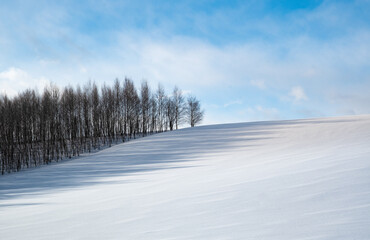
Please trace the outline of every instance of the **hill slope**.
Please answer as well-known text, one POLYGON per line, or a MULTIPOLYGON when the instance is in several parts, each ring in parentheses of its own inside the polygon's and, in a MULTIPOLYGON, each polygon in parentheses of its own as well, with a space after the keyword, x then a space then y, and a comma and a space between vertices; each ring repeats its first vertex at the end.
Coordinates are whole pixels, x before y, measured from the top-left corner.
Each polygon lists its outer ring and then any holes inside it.
POLYGON ((5 239, 285 239, 370 239, 370 116, 355 116, 335 118, 215 125, 182 130, 155 135, 112 147, 86 157, 0 177, 0 238, 5 239))

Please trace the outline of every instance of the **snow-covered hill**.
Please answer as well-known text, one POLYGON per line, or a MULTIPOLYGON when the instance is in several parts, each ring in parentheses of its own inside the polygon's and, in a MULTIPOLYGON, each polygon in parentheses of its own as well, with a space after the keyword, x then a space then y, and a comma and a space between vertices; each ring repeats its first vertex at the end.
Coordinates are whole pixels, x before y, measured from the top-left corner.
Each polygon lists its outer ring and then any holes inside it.
POLYGON ((232 124, 206 126, 159 134, 118 145, 94 154, 76 159, 0 177, 0 239, 285 239, 370 239, 370 115, 336 118, 232 124))

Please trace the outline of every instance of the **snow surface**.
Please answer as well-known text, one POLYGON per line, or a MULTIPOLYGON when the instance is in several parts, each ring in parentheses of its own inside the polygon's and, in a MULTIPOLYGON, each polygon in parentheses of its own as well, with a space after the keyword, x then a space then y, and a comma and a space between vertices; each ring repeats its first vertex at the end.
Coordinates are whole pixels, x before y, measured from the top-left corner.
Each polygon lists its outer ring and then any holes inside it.
POLYGON ((88 156, 0 177, 0 239, 285 239, 370 239, 370 115, 334 118, 213 125, 181 130, 159 134, 125 143, 88 156))

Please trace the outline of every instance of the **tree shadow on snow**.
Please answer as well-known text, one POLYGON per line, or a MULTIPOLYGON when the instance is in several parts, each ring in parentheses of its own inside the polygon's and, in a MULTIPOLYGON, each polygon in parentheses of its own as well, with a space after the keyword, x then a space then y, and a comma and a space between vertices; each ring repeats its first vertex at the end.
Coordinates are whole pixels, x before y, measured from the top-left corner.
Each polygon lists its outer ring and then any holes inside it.
MULTIPOLYGON (((214 125, 183 129, 154 135, 114 146, 89 155, 41 167, 30 169, 17 173, 6 175, 0 177, 0 201, 25 196, 41 195, 51 191, 63 191, 73 188, 80 188, 105 183, 112 177, 128 175, 138 175, 154 171, 190 167, 195 167, 192 161, 202 161, 199 157, 203 154, 211 152, 216 155, 221 153, 226 149, 230 150, 242 147, 246 148, 258 145, 260 140, 272 138, 274 134, 287 125, 295 125, 311 123, 330 123, 331 120, 294 120, 292 121, 278 121, 247 123, 214 125)), ((0 208, 10 204, 0 202, 0 208)), ((114 184, 115 179, 108 183, 114 184)))

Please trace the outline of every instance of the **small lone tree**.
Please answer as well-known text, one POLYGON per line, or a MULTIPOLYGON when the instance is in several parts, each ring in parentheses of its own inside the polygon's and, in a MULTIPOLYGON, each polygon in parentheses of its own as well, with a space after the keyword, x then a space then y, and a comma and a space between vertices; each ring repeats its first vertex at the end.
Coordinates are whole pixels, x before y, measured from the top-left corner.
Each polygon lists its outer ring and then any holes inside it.
POLYGON ((200 103, 194 96, 189 96, 187 100, 187 107, 186 111, 187 119, 188 123, 193 127, 198 124, 203 120, 204 112, 205 111, 201 110, 200 103))

